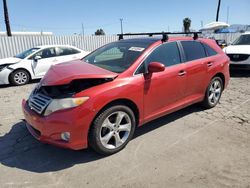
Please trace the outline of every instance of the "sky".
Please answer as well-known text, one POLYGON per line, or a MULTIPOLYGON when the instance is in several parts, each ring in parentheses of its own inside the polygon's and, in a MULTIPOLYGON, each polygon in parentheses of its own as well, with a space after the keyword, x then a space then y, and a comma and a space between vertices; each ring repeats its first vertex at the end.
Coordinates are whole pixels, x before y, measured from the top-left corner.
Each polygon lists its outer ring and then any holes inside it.
MULTIPOLYGON (((58 0, 7 0, 8 5, 10 22, 12 31, 50 31, 57 35, 64 35, 81 34, 83 24, 85 36, 93 34, 98 28, 102 28, 106 34, 113 34, 120 33, 120 19, 123 18, 123 28, 124 32, 142 32, 181 31, 183 26, 182 20, 187 16, 192 19, 191 28, 199 31, 202 25, 215 21, 218 0, 142 0, 126 0, 122 1, 116 0, 58 0)), ((219 21, 227 21, 227 11, 229 8, 229 13, 228 20, 229 24, 250 24, 250 0, 221 0, 221 7, 219 21)), ((5 31, 5 28, 2 2, 0 0, 0 31, 5 31)))

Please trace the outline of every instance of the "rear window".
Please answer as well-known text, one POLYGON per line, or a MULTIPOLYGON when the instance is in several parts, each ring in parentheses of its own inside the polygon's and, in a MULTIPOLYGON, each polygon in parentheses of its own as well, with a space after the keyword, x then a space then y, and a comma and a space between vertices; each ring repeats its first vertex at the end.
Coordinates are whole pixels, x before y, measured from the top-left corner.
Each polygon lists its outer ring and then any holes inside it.
POLYGON ((207 56, 213 56, 217 54, 217 52, 208 45, 204 43, 203 44, 203 45, 207 54, 207 56))
POLYGON ((202 58, 205 58, 206 56, 206 54, 204 48, 200 42, 196 41, 181 41, 181 43, 183 47, 186 58, 186 61, 190 61, 202 58))

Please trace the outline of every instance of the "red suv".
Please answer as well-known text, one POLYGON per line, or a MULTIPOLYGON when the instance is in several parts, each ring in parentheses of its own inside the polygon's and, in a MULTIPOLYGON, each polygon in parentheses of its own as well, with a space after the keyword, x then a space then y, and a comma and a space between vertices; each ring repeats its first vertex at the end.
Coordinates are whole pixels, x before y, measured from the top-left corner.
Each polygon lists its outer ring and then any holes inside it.
POLYGON ((121 40, 106 45, 91 53, 82 60, 65 63, 52 66, 45 76, 35 88, 27 101, 23 100, 22 105, 27 127, 31 134, 42 142, 76 150, 90 146, 96 151, 106 155, 115 153, 123 149, 133 136, 135 127, 140 126, 147 122, 195 103, 201 102, 206 108, 212 108, 219 102, 222 92, 229 82, 229 59, 217 45, 214 40, 188 37, 174 37, 167 40, 166 36, 162 39, 153 37, 121 40))

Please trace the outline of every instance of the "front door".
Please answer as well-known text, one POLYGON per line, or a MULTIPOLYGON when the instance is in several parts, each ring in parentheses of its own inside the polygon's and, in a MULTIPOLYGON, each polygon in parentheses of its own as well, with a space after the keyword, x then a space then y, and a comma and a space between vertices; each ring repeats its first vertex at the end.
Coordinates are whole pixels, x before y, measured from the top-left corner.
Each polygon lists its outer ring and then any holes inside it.
POLYGON ((35 76, 37 77, 41 77, 45 75, 45 74, 51 66, 51 65, 55 64, 56 61, 58 61, 56 55, 55 48, 46 48, 36 53, 33 57, 32 68, 35 76), (35 57, 39 57, 39 59, 35 59, 35 57))
POLYGON ((144 74, 144 117, 146 121, 148 121, 169 111, 177 106, 179 101, 183 98, 185 90, 186 80, 186 65, 182 63, 180 56, 179 49, 176 42, 166 43, 161 45, 154 50, 146 59, 144 63, 146 67, 151 62, 159 62, 165 65, 165 71, 162 72, 149 74, 149 73, 144 74))

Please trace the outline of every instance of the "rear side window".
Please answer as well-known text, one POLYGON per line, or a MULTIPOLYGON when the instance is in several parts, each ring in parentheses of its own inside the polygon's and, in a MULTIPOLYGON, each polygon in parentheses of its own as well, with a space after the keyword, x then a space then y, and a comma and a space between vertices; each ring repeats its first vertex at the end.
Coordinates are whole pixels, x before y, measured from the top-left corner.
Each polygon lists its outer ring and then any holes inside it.
POLYGON ((171 42, 162 45, 157 48, 150 54, 146 60, 146 64, 148 64, 151 62, 159 62, 165 65, 166 67, 175 65, 180 63, 181 61, 178 47, 176 43, 177 42, 171 42))
POLYGON ((186 58, 186 61, 190 61, 202 58, 205 58, 206 56, 206 54, 204 48, 200 42, 196 41, 181 41, 181 43, 183 47, 186 58))
POLYGON ((217 52, 208 45, 204 43, 203 44, 203 45, 206 51, 208 57, 209 56, 213 56, 217 54, 217 52))
POLYGON ((81 52, 77 50, 72 48, 64 47, 59 47, 58 46, 57 51, 58 56, 70 55, 79 53, 81 52))

